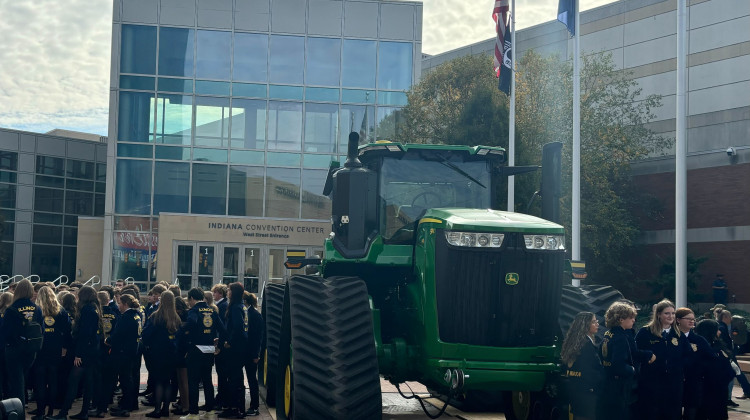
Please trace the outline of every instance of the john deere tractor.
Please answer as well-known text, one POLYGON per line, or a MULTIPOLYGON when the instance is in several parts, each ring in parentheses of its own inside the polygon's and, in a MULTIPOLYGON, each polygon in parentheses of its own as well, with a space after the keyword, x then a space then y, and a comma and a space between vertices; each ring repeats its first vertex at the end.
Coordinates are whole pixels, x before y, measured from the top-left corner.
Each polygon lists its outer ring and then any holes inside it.
MULTIPOLYGON (((561 337, 558 321, 565 260, 564 231, 561 225, 530 215, 497 210, 496 195, 505 178, 530 169, 506 166, 506 152, 500 147, 378 143, 357 146, 358 135, 352 132, 346 164, 331 168, 325 192, 332 200, 332 232, 325 242, 324 254, 319 262, 320 275, 294 275, 284 284, 268 284, 264 290, 262 311, 266 321, 267 337, 260 373, 269 405, 275 405, 278 419, 380 419, 382 414, 380 376, 395 384, 417 380, 449 401, 470 406, 495 398, 503 399, 507 419, 555 417, 554 397, 561 337)), ((543 161, 543 208, 554 209, 559 195, 559 142, 543 161)))

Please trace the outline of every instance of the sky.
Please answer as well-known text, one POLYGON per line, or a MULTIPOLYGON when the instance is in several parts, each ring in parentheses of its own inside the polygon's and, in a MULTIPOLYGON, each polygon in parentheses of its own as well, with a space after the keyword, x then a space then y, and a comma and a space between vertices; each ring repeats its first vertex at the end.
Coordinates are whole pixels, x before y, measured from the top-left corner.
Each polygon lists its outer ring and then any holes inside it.
MULTIPOLYGON (((112 0, 0 0, 0 32, 2 39, 0 46, 0 127, 36 132, 45 132, 57 128, 103 135, 107 135, 110 67, 112 0)), ((423 0, 423 39, 422 52, 434 55, 493 37, 494 24, 491 18, 493 0, 423 0)), ((520 29, 556 19, 557 0, 516 0, 517 15, 516 28, 520 29)), ((612 0, 580 0, 581 11, 612 2, 612 0)))

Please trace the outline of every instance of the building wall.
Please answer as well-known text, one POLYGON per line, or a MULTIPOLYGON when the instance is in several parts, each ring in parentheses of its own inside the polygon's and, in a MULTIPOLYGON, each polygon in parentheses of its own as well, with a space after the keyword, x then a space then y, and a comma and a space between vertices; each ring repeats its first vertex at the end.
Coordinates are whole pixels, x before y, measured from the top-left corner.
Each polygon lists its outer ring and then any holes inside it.
POLYGON ((169 255, 173 244, 159 239, 159 215, 163 213, 322 221, 330 219, 329 205, 321 193, 330 161, 344 155, 346 138, 351 130, 363 133, 369 141, 392 137, 399 126, 399 110, 406 102, 405 90, 420 77, 422 4, 417 2, 381 1, 300 0, 288 1, 253 0, 176 2, 171 0, 114 1, 107 190, 103 265, 104 283, 128 273, 144 288, 155 279, 149 268, 155 259, 157 244, 169 255), (128 234, 149 239, 146 249, 129 249, 116 239, 128 234))
MULTIPOLYGON (((78 223, 77 242, 78 248, 87 251, 77 253, 76 265, 75 280, 84 282, 95 276, 101 277, 101 263, 103 256, 103 250, 101 246, 103 242, 103 225, 104 221, 103 217, 79 217, 78 223)), ((74 280, 71 276, 70 281, 74 280)))
POLYGON ((63 274, 73 279, 75 275, 78 216, 102 216, 104 211, 104 201, 106 162, 106 144, 99 141, 83 140, 0 128, 0 211, 4 219, 4 230, 1 247, 6 260, 1 265, 0 274, 26 276, 35 274, 45 281, 51 281, 63 274))
MULTIPOLYGON (((750 175, 748 161, 750 154, 750 54, 750 2, 743 0, 694 0, 688 2, 688 45, 687 140, 688 160, 688 249, 691 256, 709 256, 703 270, 706 279, 713 279, 714 272, 721 271, 727 275, 728 283, 741 301, 750 302, 750 281, 745 256, 750 245, 750 190, 747 186, 750 175), (725 150, 730 147, 735 147, 738 156, 728 157, 725 150)), ((581 48, 584 54, 610 53, 617 68, 629 71, 643 90, 642 96, 657 94, 662 96, 662 107, 656 110, 656 118, 648 125, 652 130, 667 137, 675 137, 676 49, 676 2, 667 0, 631 0, 616 2, 581 13, 581 48)), ((674 151, 667 151, 666 155, 632 163, 634 182, 659 199, 662 206, 661 217, 655 220, 643 219, 644 259, 632 263, 641 278, 655 277, 658 273, 660 255, 674 254, 674 151)), ((557 54, 568 60, 573 53, 573 42, 562 23, 552 21, 518 31, 516 35, 517 58, 532 49, 543 54, 557 54)), ((423 60, 423 72, 428 72, 447 60, 467 54, 493 54, 495 39, 490 39, 423 60)))

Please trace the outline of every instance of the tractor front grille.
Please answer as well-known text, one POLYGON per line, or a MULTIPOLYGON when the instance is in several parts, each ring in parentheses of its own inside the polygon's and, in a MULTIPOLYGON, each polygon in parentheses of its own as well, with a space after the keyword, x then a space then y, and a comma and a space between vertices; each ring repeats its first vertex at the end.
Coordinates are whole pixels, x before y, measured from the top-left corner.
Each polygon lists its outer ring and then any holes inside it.
POLYGON ((502 249, 465 248, 450 246, 443 235, 439 233, 436 237, 435 275, 437 310, 440 339, 444 342, 499 347, 524 347, 551 344, 555 336, 559 336, 558 318, 563 274, 563 252, 526 251, 521 234, 507 234, 502 249), (506 276, 510 273, 518 274, 518 283, 514 285, 506 283, 506 276))

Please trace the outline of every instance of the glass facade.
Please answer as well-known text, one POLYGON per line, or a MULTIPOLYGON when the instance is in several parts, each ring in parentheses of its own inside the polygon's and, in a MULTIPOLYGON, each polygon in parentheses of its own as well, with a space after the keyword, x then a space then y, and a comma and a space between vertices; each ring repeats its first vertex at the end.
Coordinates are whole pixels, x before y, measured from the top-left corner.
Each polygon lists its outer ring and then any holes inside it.
MULTIPOLYGON (((320 23, 310 22, 302 26, 302 35, 275 31, 272 23, 267 30, 238 29, 236 15, 229 29, 203 28, 199 17, 195 26, 139 24, 122 21, 116 111, 116 142, 113 217, 144 216, 153 224, 162 212, 325 221, 330 218, 330 202, 322 193, 329 163, 345 154, 347 137, 352 130, 366 135, 366 141, 392 138, 399 128, 399 108, 405 105, 405 93, 415 79, 414 56, 419 54, 419 39, 380 38, 384 30, 368 33, 331 35, 329 29, 315 29, 320 23)), ((114 225, 113 277, 121 279, 126 271, 139 281, 153 281, 147 256, 156 251, 156 228, 144 229, 153 238, 139 256, 132 253, 119 237, 133 232, 114 225)), ((374 17, 342 15, 341 19, 350 19, 349 27, 374 17)), ((272 13, 264 16, 272 22, 282 19, 272 13)))

